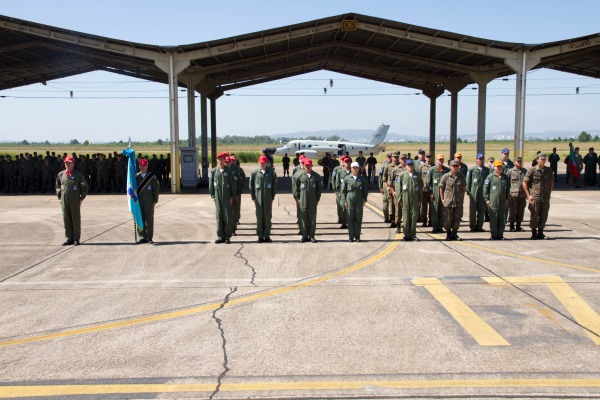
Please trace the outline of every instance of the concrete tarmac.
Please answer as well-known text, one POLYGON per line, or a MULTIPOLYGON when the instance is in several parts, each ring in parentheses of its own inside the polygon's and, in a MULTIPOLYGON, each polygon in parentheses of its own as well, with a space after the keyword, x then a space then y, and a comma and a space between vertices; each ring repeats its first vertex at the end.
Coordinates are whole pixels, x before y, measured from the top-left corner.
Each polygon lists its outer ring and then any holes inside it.
POLYGON ((134 228, 124 195, 88 195, 82 206, 82 245, 64 247, 60 204, 54 195, 0 197, 0 398, 276 398, 476 398, 481 397, 600 398, 600 198, 597 190, 554 191, 546 233, 553 240, 531 241, 529 232, 505 234, 507 241, 489 241, 489 232, 468 233, 468 205, 466 201, 460 242, 448 242, 420 227, 417 242, 405 242, 381 220, 381 194, 370 192, 360 243, 349 243, 347 233, 338 226, 333 193, 325 192, 318 207, 317 243, 300 243, 294 202, 289 191, 278 195, 273 206, 273 243, 256 243, 254 207, 248 194, 243 195, 241 224, 230 245, 216 243, 214 204, 206 192, 161 196, 155 214, 155 244, 134 245, 134 228))

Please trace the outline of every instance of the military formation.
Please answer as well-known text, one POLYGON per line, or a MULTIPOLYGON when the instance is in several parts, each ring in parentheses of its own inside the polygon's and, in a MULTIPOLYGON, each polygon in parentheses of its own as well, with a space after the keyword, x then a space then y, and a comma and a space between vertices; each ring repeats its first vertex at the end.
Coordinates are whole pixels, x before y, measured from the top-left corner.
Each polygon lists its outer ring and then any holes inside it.
MULTIPOLYGON (((80 173, 86 181, 90 193, 126 193, 127 158, 116 151, 107 155, 101 153, 91 154, 57 154, 53 152, 47 151, 45 156, 36 152, 16 155, 14 159, 11 155, 0 156, 0 192, 8 193, 47 193, 53 191, 55 181, 59 173, 65 169, 65 157, 72 157, 74 164, 74 170, 80 173)), ((168 186, 170 182, 170 154, 158 156, 154 154, 150 157, 144 157, 139 153, 138 159, 146 158, 148 162, 148 170, 155 175, 160 186, 168 186)))
MULTIPOLYGON (((506 225, 510 232, 522 232, 526 205, 530 213, 531 239, 547 239, 545 231, 555 179, 554 167, 546 166, 546 153, 538 152, 533 168, 525 169, 521 156, 511 161, 509 149, 504 148, 498 161, 488 157, 486 166, 484 154, 477 154, 475 165, 469 168, 462 162, 462 153, 456 153, 447 168, 444 154, 439 154, 434 158, 421 149, 413 160, 408 153, 388 153, 379 171, 379 186, 385 223, 403 235, 403 241, 418 241, 416 226, 431 227, 431 233, 446 232, 446 240, 461 240, 458 233, 462 219, 465 194, 469 199, 469 227, 472 232, 485 232, 484 222, 489 221, 490 240, 504 240, 506 225)), ((52 184, 61 203, 65 232, 65 245, 79 244, 81 235, 80 206, 90 191, 120 191, 126 185, 127 161, 121 154, 84 156, 55 155, 48 152, 46 156, 26 154, 14 161, 9 157, 3 157, 3 186, 7 192, 36 190, 47 191, 52 184)), ((323 191, 329 188, 334 192, 338 221, 341 229, 347 230, 349 242, 361 242, 363 211, 367 201, 372 171, 377 163, 360 155, 354 162, 348 155, 326 157, 318 163, 326 167, 327 179, 313 170, 313 161, 303 155, 293 159, 294 169, 290 175, 300 241, 316 243, 317 212, 323 191)), ((209 193, 215 204, 216 218, 216 243, 230 243, 240 223, 242 195, 245 189, 246 175, 234 154, 222 153, 217 156, 217 166, 209 173, 209 193)), ((153 243, 154 213, 161 187, 169 179, 168 158, 146 158, 138 155, 139 172, 136 176, 139 202, 144 224, 137 243, 153 243)), ((256 233, 259 243, 271 243, 272 209, 277 192, 277 174, 266 156, 258 158, 258 167, 250 174, 248 188, 255 207, 256 233)))

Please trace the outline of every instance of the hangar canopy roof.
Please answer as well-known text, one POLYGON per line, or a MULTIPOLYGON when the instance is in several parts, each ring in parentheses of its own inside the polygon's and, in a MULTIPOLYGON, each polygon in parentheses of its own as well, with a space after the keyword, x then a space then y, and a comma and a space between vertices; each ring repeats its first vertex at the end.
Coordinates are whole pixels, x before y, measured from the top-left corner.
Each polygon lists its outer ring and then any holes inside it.
MULTIPOLYGON (((535 68, 548 68, 596 78, 600 78, 600 34, 542 44, 511 43, 479 38, 351 13, 218 40, 179 46, 162 46, 128 42, 40 24, 0 15, 0 90, 101 70, 167 84, 168 76, 159 66, 165 63, 170 52, 174 52, 179 62, 190 63, 183 73, 194 75, 196 88, 210 95, 217 95, 232 89, 325 69, 330 71, 421 90, 459 89, 481 77, 494 78, 514 74, 508 64, 516 62, 519 52, 526 52, 529 64, 537 64, 535 68)), ((188 81, 179 75, 183 86, 188 81)))

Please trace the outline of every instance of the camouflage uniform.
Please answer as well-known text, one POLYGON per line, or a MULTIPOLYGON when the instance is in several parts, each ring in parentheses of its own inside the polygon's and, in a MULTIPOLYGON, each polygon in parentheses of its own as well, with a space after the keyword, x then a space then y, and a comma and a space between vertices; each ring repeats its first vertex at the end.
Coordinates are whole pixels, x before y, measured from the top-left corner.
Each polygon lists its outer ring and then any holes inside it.
POLYGON ((524 212, 527 200, 523 185, 523 181, 528 169, 523 168, 513 167, 506 172, 506 174, 510 184, 510 192, 508 202, 508 218, 510 225, 510 231, 523 231, 521 226, 524 216, 524 212), (516 230, 514 226, 516 222, 516 230))
POLYGON ((530 220, 530 226, 532 229, 532 238, 545 238, 543 231, 545 227, 549 212, 551 192, 553 188, 553 174, 551 169, 546 166, 542 168, 535 166, 526 173, 523 184, 528 186, 531 198, 529 205, 529 209, 531 213, 530 220))
POLYGON ((461 219, 463 215, 463 208, 464 196, 466 189, 466 181, 463 175, 459 172, 455 175, 450 172, 442 177, 439 187, 444 194, 444 199, 443 203, 446 210, 445 228, 448 233, 448 239, 458 239, 457 232, 460 226, 461 219))

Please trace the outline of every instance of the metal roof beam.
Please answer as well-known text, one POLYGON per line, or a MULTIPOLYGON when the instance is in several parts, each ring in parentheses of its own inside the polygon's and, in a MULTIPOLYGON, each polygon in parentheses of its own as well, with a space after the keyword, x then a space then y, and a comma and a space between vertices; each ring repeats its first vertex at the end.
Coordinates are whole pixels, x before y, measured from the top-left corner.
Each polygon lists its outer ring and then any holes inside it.
POLYGON ((38 44, 34 41, 29 41, 21 43, 6 45, 0 46, 0 54, 13 51, 21 50, 36 46, 38 44))
POLYGON ((571 53, 570 52, 582 50, 596 46, 600 46, 600 34, 595 37, 573 42, 550 47, 536 50, 534 49, 530 51, 531 57, 541 59, 545 57, 549 57, 561 54, 571 53))

